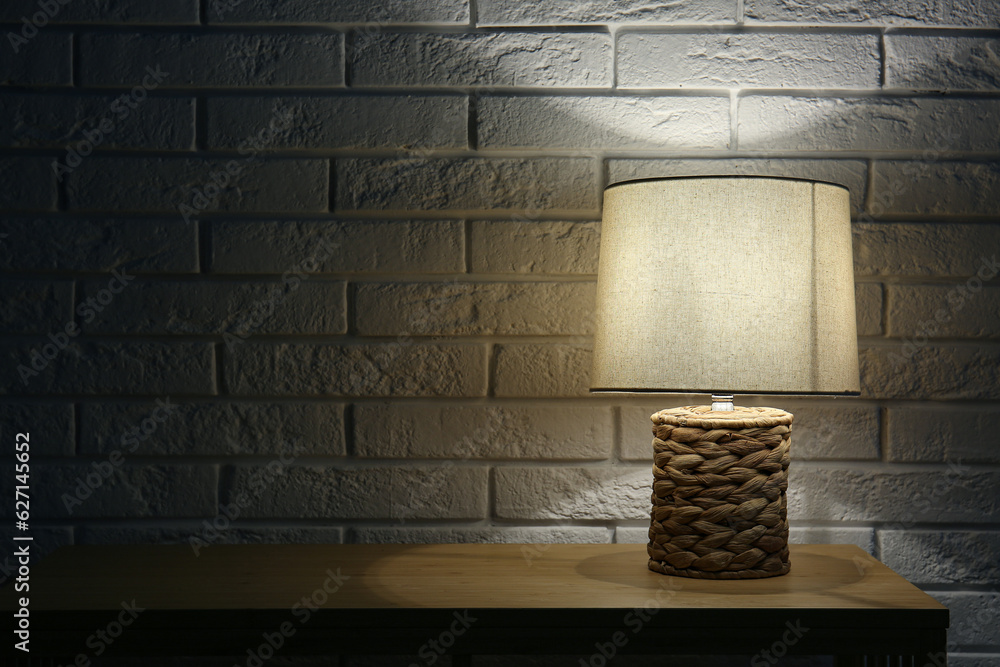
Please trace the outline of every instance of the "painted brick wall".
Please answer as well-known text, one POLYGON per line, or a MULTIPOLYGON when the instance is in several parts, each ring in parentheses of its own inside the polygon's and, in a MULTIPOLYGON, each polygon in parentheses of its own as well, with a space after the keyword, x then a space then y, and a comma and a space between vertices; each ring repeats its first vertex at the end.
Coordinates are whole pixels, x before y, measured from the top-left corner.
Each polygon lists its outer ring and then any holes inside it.
POLYGON ((371 0, 179 0, 54 3, 8 0, 2 4, 0 167, 0 378, 4 452, 16 430, 31 430, 34 445, 33 532, 41 545, 129 542, 234 542, 645 541, 650 477, 649 413, 698 397, 633 400, 586 396, 602 186, 634 177, 727 172, 815 177, 852 188, 862 395, 858 400, 757 400, 796 412, 790 506, 795 541, 857 543, 952 608, 952 665, 1000 665, 1000 230, 1000 4, 983 2, 715 0, 664 3, 556 0, 371 0))

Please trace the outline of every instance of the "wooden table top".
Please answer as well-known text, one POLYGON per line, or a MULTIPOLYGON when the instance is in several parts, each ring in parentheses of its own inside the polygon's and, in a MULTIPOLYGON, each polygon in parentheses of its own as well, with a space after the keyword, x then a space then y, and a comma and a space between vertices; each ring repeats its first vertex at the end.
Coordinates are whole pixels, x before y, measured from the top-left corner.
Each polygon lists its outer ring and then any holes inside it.
MULTIPOLYGON (((60 548, 31 569, 31 611, 119 610, 122 601, 135 599, 139 606, 153 610, 285 610, 324 587, 337 592, 312 597, 325 609, 627 609, 644 606, 655 598, 662 606, 683 609, 814 609, 943 611, 947 609, 855 545, 791 545, 791 572, 784 576, 755 580, 711 581, 664 576, 647 570, 645 546, 628 544, 460 544, 394 545, 215 545, 203 549, 197 557, 187 545, 76 546, 60 548)), ((9 584, 0 591, 0 603, 13 609, 15 594, 9 584)))
MULTIPOLYGON (((753 654, 793 629, 803 633, 788 650, 802 654, 935 655, 945 649, 949 610, 853 545, 791 545, 791 573, 770 579, 710 581, 665 576, 647 570, 645 545, 607 544, 449 544, 445 545, 212 545, 196 556, 188 545, 74 546, 61 548, 30 569, 30 605, 33 651, 59 658, 75 655, 89 646, 94 632, 140 612, 108 650, 116 655, 242 655, 279 627, 288 638, 281 651, 294 654, 415 653, 446 631, 462 631, 453 651, 466 654, 590 653, 600 638, 627 637, 621 651, 636 654, 753 654)), ((15 594, 10 583, 0 590, 0 606, 13 609, 15 594)), ((7 614, 9 629, 17 619, 7 614)))

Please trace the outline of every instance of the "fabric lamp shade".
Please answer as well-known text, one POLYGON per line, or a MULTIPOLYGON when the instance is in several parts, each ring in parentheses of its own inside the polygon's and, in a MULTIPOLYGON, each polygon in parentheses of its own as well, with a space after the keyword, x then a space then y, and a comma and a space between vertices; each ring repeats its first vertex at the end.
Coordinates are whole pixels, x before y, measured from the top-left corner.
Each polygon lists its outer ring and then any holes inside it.
POLYGON ((651 179, 612 184, 605 190, 598 277, 592 391, 773 394, 858 394, 859 384, 849 193, 845 187, 818 181, 774 177, 724 176, 651 179))

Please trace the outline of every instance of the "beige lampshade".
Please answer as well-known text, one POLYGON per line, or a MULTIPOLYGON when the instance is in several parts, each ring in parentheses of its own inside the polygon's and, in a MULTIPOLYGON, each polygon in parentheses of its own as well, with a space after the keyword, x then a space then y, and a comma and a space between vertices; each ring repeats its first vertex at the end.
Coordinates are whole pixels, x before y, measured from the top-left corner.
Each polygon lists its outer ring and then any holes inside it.
POLYGON ((605 190, 599 265, 592 391, 649 391, 693 393, 796 394, 857 394, 859 383, 849 197, 847 188, 823 182, 773 177, 723 176, 652 179, 613 184, 605 190))

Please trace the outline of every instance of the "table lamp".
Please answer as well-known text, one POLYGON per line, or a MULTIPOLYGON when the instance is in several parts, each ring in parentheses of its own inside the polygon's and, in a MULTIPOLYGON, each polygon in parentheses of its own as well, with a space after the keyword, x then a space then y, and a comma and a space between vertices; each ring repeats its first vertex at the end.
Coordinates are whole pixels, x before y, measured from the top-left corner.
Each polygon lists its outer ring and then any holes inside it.
POLYGON ((858 395, 859 385, 849 194, 843 186, 805 179, 749 176, 699 176, 626 181, 605 188, 599 260, 596 320, 591 391, 711 393, 713 405, 672 408, 652 414, 654 458, 648 568, 659 573, 706 579, 748 579, 781 575, 789 572, 786 489, 792 414, 775 408, 733 406, 733 393, 791 395, 858 395))

